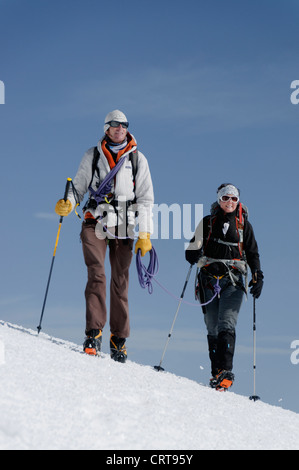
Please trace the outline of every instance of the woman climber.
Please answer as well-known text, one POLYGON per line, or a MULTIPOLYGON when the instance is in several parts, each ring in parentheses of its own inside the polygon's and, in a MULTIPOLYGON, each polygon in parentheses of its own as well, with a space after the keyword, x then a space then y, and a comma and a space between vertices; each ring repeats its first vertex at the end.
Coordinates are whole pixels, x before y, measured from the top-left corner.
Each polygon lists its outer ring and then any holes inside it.
POLYGON ((186 252, 186 260, 192 265, 198 263, 199 272, 196 293, 201 303, 205 304, 202 308, 208 335, 208 344, 212 375, 210 386, 218 390, 226 389, 232 386, 234 381, 233 365, 236 337, 236 325, 244 294, 247 293, 247 281, 244 286, 243 276, 247 279, 247 263, 253 276, 249 284, 250 292, 256 300, 260 297, 263 286, 263 273, 261 269, 259 252, 252 226, 248 220, 247 208, 240 203, 240 192, 233 184, 222 184, 217 191, 217 202, 212 205, 211 214, 203 218, 197 228, 194 236, 186 252), (214 292, 218 292, 216 298, 214 292))

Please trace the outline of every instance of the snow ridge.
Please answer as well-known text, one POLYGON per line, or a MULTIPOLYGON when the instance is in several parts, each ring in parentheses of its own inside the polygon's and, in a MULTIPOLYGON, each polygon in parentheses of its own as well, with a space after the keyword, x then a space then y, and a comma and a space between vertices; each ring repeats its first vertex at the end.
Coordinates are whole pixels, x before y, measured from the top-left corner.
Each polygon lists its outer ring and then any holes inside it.
POLYGON ((82 353, 82 346, 55 338, 15 325, 0 321, 0 339, 5 355, 0 365, 0 450, 197 450, 294 449, 299 449, 299 414, 260 402, 254 402, 233 392, 219 393, 195 382, 166 372, 156 372, 152 367, 137 364, 129 360, 126 364, 114 363, 106 353, 99 358, 89 357, 82 353))

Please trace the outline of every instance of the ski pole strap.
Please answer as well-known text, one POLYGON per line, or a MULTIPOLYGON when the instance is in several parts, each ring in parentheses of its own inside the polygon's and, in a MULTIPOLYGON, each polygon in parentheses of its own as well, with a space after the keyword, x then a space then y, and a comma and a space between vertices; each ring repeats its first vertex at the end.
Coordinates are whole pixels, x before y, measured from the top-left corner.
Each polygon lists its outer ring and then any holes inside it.
MULTIPOLYGON (((63 198, 65 202, 67 201, 68 197, 69 190, 72 180, 71 178, 67 178, 67 181, 65 189, 64 196, 63 198)), ((63 218, 63 216, 60 216, 60 224, 62 224, 63 218)), ((56 248, 54 251, 55 254, 56 250, 56 248)), ((58 233, 58 237, 59 239, 59 235, 58 233)))
POLYGON ((80 205, 80 200, 77 189, 76 188, 72 180, 70 179, 71 180, 70 182, 72 187, 73 195, 75 199, 76 205, 74 209, 76 215, 81 221, 81 217, 77 211, 77 207, 81 206, 80 205))

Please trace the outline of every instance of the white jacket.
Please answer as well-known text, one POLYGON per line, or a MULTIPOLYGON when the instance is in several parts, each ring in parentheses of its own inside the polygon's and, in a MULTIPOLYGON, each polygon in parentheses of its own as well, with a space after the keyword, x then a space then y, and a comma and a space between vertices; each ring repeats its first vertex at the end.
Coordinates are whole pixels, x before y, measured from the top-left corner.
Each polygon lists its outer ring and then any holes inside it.
MULTIPOLYGON (((112 190, 115 200, 128 201, 132 201, 136 198, 136 204, 128 211, 129 223, 135 219, 135 211, 138 210, 138 216, 139 232, 153 233, 152 212, 154 197, 153 186, 150 172, 148 162, 144 155, 138 149, 138 156, 137 171, 135 181, 135 193, 134 190, 132 166, 129 156, 131 152, 137 149, 137 144, 120 157, 127 159, 121 167, 112 183, 112 190)), ((92 180, 91 187, 96 191, 99 185, 110 171, 110 167, 107 158, 103 152, 102 145, 103 137, 98 143, 97 147, 100 153, 98 164, 100 182, 96 170, 92 179, 92 167, 94 151, 94 147, 90 148, 84 155, 76 175, 73 181, 80 204, 82 202, 92 180)), ((114 227, 117 223, 115 212, 110 210, 108 214, 108 220, 106 219, 105 224, 109 227, 114 227)), ((76 204, 76 199, 71 188, 68 197, 74 210, 76 204)), ((101 205, 95 210, 88 209, 96 219, 102 212, 101 205)), ((135 141, 134 137, 130 135, 135 141)))

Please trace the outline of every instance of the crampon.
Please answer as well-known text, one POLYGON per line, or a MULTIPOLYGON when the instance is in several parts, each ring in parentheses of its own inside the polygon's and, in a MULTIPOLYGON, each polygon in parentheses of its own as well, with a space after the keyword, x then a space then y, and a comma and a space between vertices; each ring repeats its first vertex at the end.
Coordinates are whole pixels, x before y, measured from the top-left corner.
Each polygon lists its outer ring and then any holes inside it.
POLYGON ((226 391, 231 387, 232 387, 234 380, 234 374, 230 371, 222 370, 214 377, 210 380, 210 387, 217 390, 218 391, 226 391))

